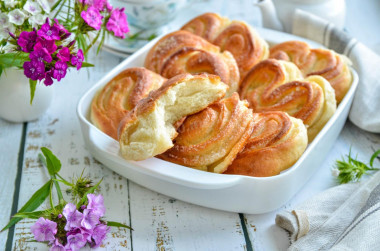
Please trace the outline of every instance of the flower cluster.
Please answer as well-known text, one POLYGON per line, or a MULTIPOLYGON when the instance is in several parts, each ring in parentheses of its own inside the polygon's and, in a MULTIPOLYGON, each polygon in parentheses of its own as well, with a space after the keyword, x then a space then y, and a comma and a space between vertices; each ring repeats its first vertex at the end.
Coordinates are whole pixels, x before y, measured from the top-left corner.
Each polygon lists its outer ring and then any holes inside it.
POLYGON ((49 19, 47 18, 45 23, 41 26, 39 30, 33 29, 33 31, 22 31, 18 37, 14 36, 15 41, 18 46, 18 50, 28 53, 30 61, 25 61, 23 64, 24 72, 25 76, 34 81, 38 80, 40 81, 44 80, 44 84, 48 86, 52 84, 54 78, 58 81, 65 77, 68 67, 74 67, 78 70, 81 68, 84 58, 82 50, 80 49, 76 51, 74 46, 75 40, 70 40, 71 33, 61 25, 57 19, 54 20, 54 24, 50 25, 49 23, 49 19))
POLYGON ((71 250, 73 251, 78 250, 88 244, 92 247, 95 248, 100 246, 105 238, 110 228, 101 219, 105 213, 105 208, 102 195, 88 194, 87 193, 88 203, 78 207, 72 203, 67 203, 63 209, 62 213, 60 213, 55 217, 56 221, 42 217, 41 216, 31 228, 31 232, 32 232, 36 241, 43 242, 48 242, 51 247, 51 250, 71 250))
POLYGON ((82 5, 83 9, 80 14, 86 24, 96 30, 100 30, 102 27, 104 21, 105 26, 108 31, 113 33, 115 37, 125 38, 125 34, 129 32, 129 29, 127 21, 127 17, 124 12, 124 8, 113 8, 107 0, 78 0, 82 5))

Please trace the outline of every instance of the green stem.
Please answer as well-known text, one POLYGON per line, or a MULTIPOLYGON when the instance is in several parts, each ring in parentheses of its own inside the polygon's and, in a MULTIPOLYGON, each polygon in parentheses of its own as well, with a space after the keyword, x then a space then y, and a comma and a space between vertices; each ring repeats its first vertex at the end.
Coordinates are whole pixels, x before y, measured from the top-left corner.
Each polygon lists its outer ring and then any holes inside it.
POLYGON ((53 18, 54 20, 56 18, 61 11, 62 7, 63 9, 64 4, 66 1, 67 0, 62 0, 63 2, 63 4, 60 4, 58 11, 56 12, 53 18))
POLYGON ((51 208, 53 208, 54 207, 52 195, 52 189, 53 183, 51 183, 50 188, 50 194, 49 199, 51 208))

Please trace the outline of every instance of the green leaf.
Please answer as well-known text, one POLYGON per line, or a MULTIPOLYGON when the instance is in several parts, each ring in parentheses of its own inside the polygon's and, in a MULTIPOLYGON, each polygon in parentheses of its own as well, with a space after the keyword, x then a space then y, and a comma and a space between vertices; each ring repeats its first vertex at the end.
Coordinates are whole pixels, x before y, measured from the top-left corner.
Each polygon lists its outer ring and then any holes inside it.
POLYGON ((31 106, 34 98, 37 82, 37 81, 30 79, 29 78, 30 90, 30 104, 31 106))
POLYGON ((373 163, 375 159, 379 154, 380 156, 380 149, 376 151, 371 157, 370 162, 370 166, 373 167, 373 163))
POLYGON ((46 210, 42 211, 27 212, 23 212, 17 213, 12 217, 21 218, 37 219, 39 218, 46 214, 46 212, 49 210, 46 210))
POLYGON ((12 53, 0 54, 0 63, 4 68, 13 67, 23 67, 24 62, 29 61, 30 61, 29 54, 30 53, 22 52, 15 52, 17 53, 12 53))
POLYGON ((107 224, 107 226, 114 227, 120 227, 127 228, 133 230, 133 228, 131 228, 131 227, 124 224, 112 221, 108 221, 107 224))
POLYGON ((94 67, 94 65, 90 63, 86 62, 82 62, 82 68, 85 67, 94 67))
POLYGON ((46 159, 46 166, 49 172, 49 174, 53 176, 60 171, 61 167, 61 163, 59 159, 47 148, 46 147, 42 147, 41 150, 44 155, 46 159))
POLYGON ((78 202, 77 207, 79 207, 85 203, 87 199, 87 194, 93 193, 98 187, 102 181, 104 179, 102 178, 96 185, 92 187, 83 195, 82 199, 78 202))
POLYGON ((66 185, 67 186, 71 187, 72 186, 74 185, 70 183, 65 180, 56 179, 52 179, 55 181, 60 182, 66 185))
MULTIPOLYGON (((50 191, 51 183, 54 181, 50 180, 45 184, 44 184, 40 189, 36 191, 28 201, 18 212, 18 213, 31 212, 39 207, 45 200, 49 195, 50 191)), ((11 227, 21 220, 23 218, 19 217, 13 217, 9 222, 0 232, 1 232, 11 227)))
POLYGON ((3 70, 2 66, 0 64, 0 77, 1 77, 3 70))

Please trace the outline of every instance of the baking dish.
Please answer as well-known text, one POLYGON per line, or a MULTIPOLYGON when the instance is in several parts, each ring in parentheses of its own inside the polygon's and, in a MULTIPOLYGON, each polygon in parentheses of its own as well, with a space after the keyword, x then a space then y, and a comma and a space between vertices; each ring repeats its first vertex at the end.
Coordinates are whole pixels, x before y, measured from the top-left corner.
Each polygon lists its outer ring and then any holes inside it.
MULTIPOLYGON (((292 198, 295 194, 310 178, 323 161, 336 140, 345 123, 358 83, 358 75, 352 70, 353 82, 347 94, 338 107, 336 112, 313 141, 308 146, 301 158, 289 169, 276 176, 263 178, 235 175, 216 174, 201 171, 164 161, 156 158, 152 158, 142 161, 128 161, 122 158, 119 152, 119 143, 95 127, 89 119, 90 104, 96 92, 115 76, 124 69, 143 65, 146 54, 156 41, 161 38, 157 38, 118 65, 82 96, 77 107, 77 113, 85 143, 93 156, 107 167, 132 181, 150 189, 174 198, 199 205, 216 209, 234 212, 253 214, 257 214, 269 212, 279 208, 292 198)), ((289 34, 266 29, 257 29, 260 35, 271 44, 274 44, 290 40, 301 40, 306 42, 312 47, 323 47, 317 43, 289 34)))

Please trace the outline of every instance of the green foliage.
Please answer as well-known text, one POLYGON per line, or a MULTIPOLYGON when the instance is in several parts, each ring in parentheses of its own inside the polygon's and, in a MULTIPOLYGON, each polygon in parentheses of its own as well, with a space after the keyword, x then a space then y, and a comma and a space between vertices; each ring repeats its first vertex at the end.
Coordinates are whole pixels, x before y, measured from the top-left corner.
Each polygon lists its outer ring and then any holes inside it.
POLYGON ((131 227, 124 224, 112 221, 107 221, 107 226, 116 227, 121 227, 133 230, 131 227))

